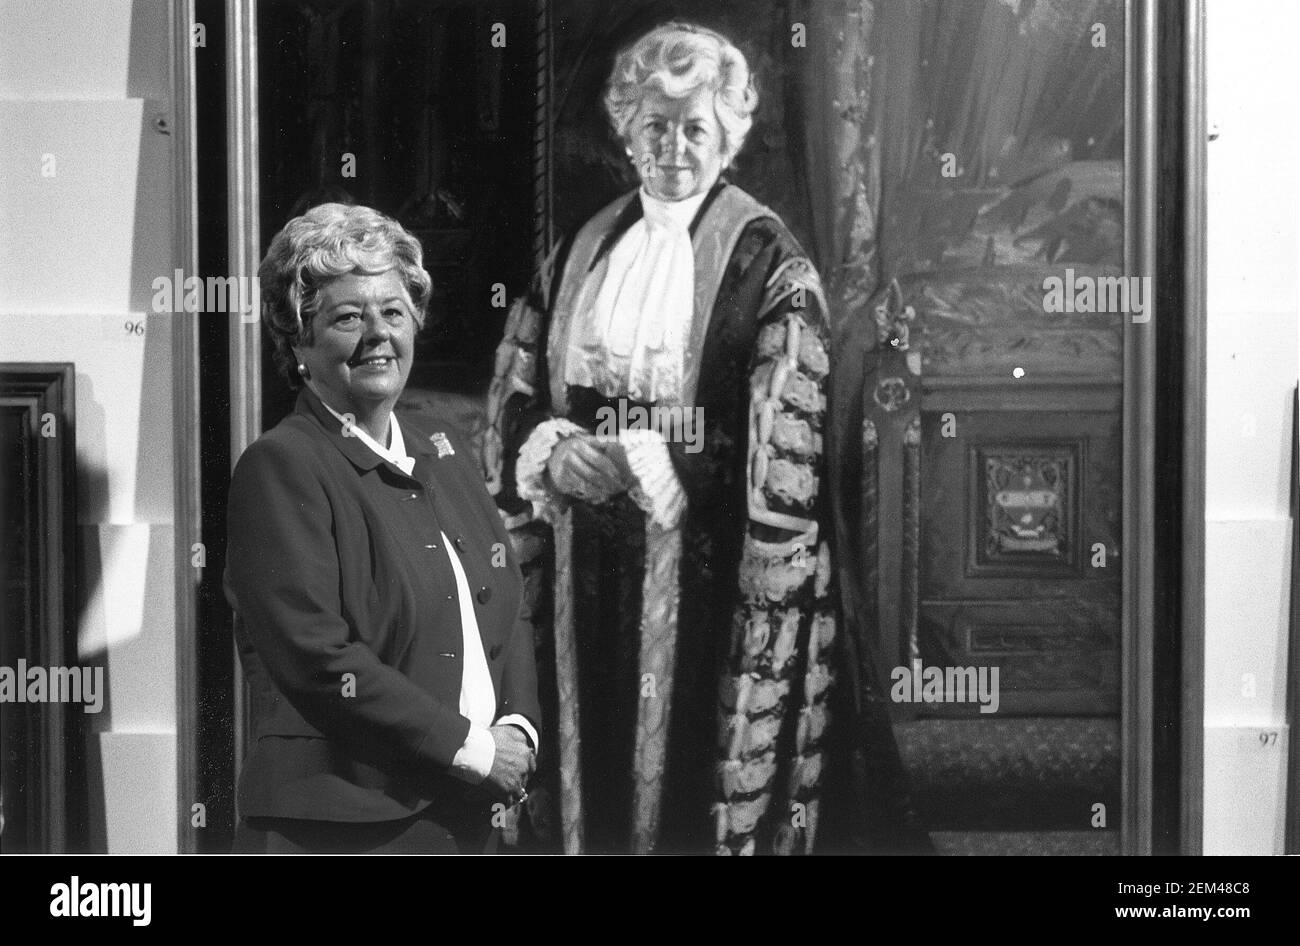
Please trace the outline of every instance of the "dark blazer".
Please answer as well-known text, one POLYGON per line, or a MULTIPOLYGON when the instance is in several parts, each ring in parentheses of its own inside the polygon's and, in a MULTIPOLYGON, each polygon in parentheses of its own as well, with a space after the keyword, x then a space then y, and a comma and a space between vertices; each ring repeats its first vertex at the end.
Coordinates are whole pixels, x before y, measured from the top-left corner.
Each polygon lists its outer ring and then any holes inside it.
POLYGON ((234 470, 228 509, 227 596, 236 613, 236 639, 252 702, 251 748, 239 782, 240 815, 356 822, 398 820, 418 812, 445 793, 466 790, 447 770, 470 729, 458 710, 463 663, 462 631, 455 581, 439 531, 447 535, 466 573, 497 699, 497 715, 519 713, 540 725, 532 631, 522 613, 522 579, 510 542, 467 442, 449 426, 441 427, 455 454, 440 457, 430 430, 399 414, 407 451, 416 460, 412 477, 380 458, 356 437, 344 436, 341 425, 312 392, 304 389, 292 414, 247 449, 234 470))

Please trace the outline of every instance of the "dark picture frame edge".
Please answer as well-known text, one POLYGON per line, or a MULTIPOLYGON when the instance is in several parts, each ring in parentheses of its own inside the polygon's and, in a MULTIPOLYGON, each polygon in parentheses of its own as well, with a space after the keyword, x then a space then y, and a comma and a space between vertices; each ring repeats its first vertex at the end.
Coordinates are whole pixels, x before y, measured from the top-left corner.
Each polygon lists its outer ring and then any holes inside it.
MULTIPOLYGON (((78 655, 77 478, 75 423, 75 365, 70 362, 0 364, 0 400, 6 409, 17 408, 42 446, 34 460, 37 493, 32 541, 36 551, 29 564, 35 569, 37 628, 25 643, 35 650, 26 652, 33 665, 50 668, 76 665, 78 655), (45 436, 43 428, 49 418, 54 420, 53 436, 45 436)), ((86 842, 88 799, 74 792, 86 769, 87 750, 81 714, 72 712, 68 705, 57 701, 45 704, 38 722, 26 735, 38 755, 27 759, 27 791, 35 809, 35 823, 29 826, 27 839, 34 853, 78 852, 86 842)))

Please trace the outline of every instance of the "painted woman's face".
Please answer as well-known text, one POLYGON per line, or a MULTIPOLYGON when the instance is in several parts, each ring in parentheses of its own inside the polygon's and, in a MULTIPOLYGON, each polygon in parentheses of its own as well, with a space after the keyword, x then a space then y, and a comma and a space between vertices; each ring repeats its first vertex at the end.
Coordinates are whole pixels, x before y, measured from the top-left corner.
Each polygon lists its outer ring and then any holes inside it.
POLYGON ((416 329, 413 304, 396 268, 377 275, 346 274, 323 284, 319 289, 317 310, 313 319, 311 344, 294 349, 301 362, 308 367, 312 381, 334 410, 364 412, 384 402, 394 403, 405 385, 411 370, 416 329))
POLYGON ((646 89, 630 129, 631 156, 646 192, 663 201, 678 201, 709 191, 724 168, 723 133, 716 116, 713 91, 703 87, 684 98, 671 98, 658 89, 646 89))

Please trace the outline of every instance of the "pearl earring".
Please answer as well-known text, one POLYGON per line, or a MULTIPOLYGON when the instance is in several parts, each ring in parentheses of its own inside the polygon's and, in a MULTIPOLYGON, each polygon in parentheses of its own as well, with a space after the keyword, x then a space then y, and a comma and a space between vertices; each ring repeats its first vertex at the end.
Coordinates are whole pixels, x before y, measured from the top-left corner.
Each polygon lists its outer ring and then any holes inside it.
POLYGON ((309 369, 304 363, 298 363, 298 372, 304 380, 310 380, 311 376, 309 369))

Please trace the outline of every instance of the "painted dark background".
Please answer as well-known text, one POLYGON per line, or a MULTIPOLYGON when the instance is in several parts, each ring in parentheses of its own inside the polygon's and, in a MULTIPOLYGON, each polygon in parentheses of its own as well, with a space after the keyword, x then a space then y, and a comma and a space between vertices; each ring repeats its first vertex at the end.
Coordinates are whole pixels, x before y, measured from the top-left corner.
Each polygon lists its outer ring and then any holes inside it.
MULTIPOLYGON (((1123 254, 1124 38, 1121 0, 558 0, 549 4, 550 34, 539 39, 537 4, 499 0, 313 0, 259 6, 263 243, 293 214, 327 198, 367 203, 393 215, 422 238, 437 296, 403 406, 450 403, 471 431, 481 424, 481 401, 505 313, 490 302, 493 285, 521 292, 545 247, 637 182, 599 102, 616 51, 659 22, 680 17, 718 29, 742 48, 756 74, 761 99, 753 130, 729 176, 780 215, 813 258, 828 289, 837 361, 832 426, 844 473, 836 527, 850 563, 843 567, 849 634, 885 668, 907 657, 905 639, 929 662, 1001 662, 1012 696, 996 719, 911 714, 895 720, 905 777, 877 787, 900 797, 946 852, 1101 852, 1118 848, 1118 572, 1090 573, 1077 567, 1095 541, 1118 553, 1120 317, 1112 314, 1045 317, 1041 281, 1070 267, 1090 275, 1118 274, 1123 254), (1010 463, 1041 453, 1071 467, 1069 554, 1059 563, 1026 563, 1019 578, 981 586, 965 557, 991 518, 971 456, 991 446, 1010 463), (921 440, 915 568, 896 561, 900 490, 856 494, 866 478, 859 451, 865 422, 880 415, 872 394, 899 371, 916 390, 909 408, 921 440), (917 376, 881 345, 909 308, 917 376), (553 71, 549 101, 539 109, 537 67, 544 46, 553 71), (951 444, 935 432, 950 411, 968 438, 951 444), (917 597, 918 627, 899 628, 901 598, 917 597), (1110 808, 1110 830, 1094 831, 1088 817, 1099 800, 1110 808), (487 44, 495 23, 507 26, 504 49, 487 44), (356 155, 356 177, 343 177, 343 153, 356 155), (548 161, 538 175, 541 131, 548 161)), ((263 426, 273 426, 293 402, 267 357, 263 426)), ((905 474, 897 451, 882 451, 878 478, 887 486, 905 474)))

